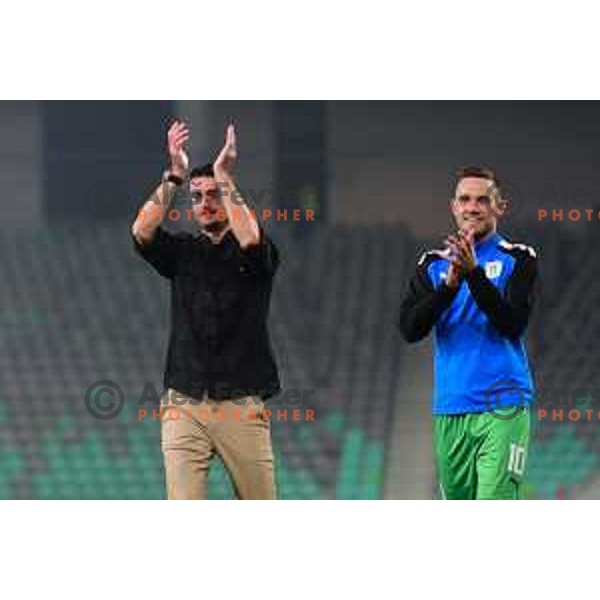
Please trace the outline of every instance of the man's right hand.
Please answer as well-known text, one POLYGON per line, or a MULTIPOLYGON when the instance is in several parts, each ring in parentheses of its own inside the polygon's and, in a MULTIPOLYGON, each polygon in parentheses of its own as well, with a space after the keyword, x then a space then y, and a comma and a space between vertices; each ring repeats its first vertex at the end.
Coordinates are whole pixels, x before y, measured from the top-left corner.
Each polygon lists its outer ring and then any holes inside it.
POLYGON ((452 289, 456 289, 460 285, 462 276, 462 270, 460 264, 456 261, 450 261, 450 265, 446 279, 446 285, 452 289))
POLYGON ((189 130, 185 122, 181 121, 175 121, 168 130, 167 138, 168 144, 168 150, 170 161, 170 171, 178 177, 185 178, 189 167, 189 159, 184 148, 185 143, 189 140, 190 134, 189 130))
MULTIPOLYGON (((153 240, 157 230, 163 220, 175 193, 176 185, 165 185, 162 181, 141 208, 131 228, 132 233, 137 242, 142 245, 148 244, 153 240)), ((186 124, 181 121, 175 121, 168 130, 167 141, 168 152, 170 160, 170 173, 185 180, 189 166, 189 160, 184 148, 185 143, 189 140, 190 135, 186 124)))

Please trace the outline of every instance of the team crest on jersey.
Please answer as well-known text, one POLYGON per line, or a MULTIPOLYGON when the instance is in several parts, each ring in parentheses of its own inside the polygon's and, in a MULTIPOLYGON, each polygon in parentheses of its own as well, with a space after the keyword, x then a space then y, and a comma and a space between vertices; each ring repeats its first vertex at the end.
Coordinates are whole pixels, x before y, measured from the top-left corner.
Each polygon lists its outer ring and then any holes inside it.
POLYGON ((485 270, 486 276, 490 279, 494 279, 500 276, 502 269, 502 261, 490 261, 485 264, 485 270))

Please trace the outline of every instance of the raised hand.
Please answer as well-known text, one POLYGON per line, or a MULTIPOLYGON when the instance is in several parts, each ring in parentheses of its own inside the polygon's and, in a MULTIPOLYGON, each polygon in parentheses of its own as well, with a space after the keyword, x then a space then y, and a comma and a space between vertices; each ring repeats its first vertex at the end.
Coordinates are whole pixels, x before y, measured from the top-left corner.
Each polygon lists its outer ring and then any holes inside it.
POLYGON ((476 268, 477 264, 477 260, 475 255, 473 237, 473 230, 465 231, 459 231, 457 235, 449 235, 446 241, 446 245, 450 250, 452 261, 457 263, 464 272, 469 272, 476 268))
POLYGON ((168 150, 170 161, 170 169, 173 174, 183 178, 186 176, 189 165, 189 159, 184 147, 190 136, 189 130, 185 122, 176 120, 171 126, 168 131, 167 137, 168 145, 168 150))
POLYGON ((215 175, 219 180, 219 174, 228 176, 232 175, 233 168, 237 158, 237 147, 235 129, 232 123, 227 127, 225 143, 214 164, 215 175))
POLYGON ((450 264, 447 275, 446 280, 446 285, 451 288, 456 288, 460 285, 463 275, 462 269, 459 262, 456 260, 450 260, 450 264))

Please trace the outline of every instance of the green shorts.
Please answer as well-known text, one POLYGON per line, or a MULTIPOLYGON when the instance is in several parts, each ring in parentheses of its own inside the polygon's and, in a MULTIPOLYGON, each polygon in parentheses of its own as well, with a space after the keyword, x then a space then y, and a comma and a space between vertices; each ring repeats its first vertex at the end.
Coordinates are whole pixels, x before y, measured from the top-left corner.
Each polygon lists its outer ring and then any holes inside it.
POLYGON ((506 418, 500 418, 490 413, 434 416, 434 445, 441 498, 448 499, 519 499, 525 471, 530 434, 530 410, 524 409, 506 418))

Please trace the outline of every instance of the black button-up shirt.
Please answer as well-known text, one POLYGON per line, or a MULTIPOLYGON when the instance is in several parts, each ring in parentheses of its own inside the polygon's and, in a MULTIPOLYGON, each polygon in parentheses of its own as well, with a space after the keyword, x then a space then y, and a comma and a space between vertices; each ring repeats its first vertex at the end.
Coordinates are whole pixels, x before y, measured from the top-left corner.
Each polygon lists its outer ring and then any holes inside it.
POLYGON ((213 399, 237 398, 248 395, 256 395, 267 398, 279 391, 280 385, 276 366, 272 354, 267 327, 267 319, 273 278, 278 265, 278 253, 275 246, 261 229, 261 243, 245 250, 241 248, 232 232, 227 232, 219 244, 215 244, 203 233, 170 233, 159 227, 151 243, 142 246, 134 241, 137 250, 158 272, 171 281, 171 329, 164 381, 164 386, 201 400, 205 392, 213 399))

